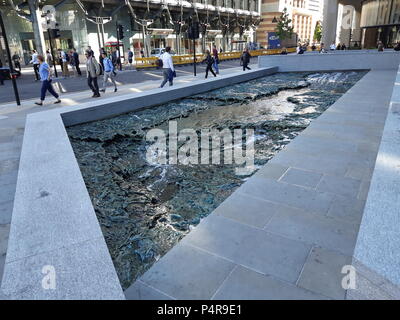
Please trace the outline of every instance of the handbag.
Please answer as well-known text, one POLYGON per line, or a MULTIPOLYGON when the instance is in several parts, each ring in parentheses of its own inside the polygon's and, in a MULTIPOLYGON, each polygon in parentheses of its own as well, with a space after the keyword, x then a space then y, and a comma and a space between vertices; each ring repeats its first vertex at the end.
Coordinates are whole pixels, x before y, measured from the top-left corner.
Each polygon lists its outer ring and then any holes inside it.
POLYGON ((172 69, 169 69, 168 80, 171 81, 172 81, 175 76, 176 78, 176 72, 171 70, 172 69))

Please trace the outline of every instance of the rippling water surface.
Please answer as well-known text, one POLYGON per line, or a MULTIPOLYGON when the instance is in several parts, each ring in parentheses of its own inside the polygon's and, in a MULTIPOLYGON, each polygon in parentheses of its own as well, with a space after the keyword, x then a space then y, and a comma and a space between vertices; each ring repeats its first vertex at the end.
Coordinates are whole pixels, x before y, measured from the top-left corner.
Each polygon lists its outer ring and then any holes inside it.
POLYGON ((152 128, 166 129, 170 120, 178 121, 178 129, 191 128, 198 130, 210 128, 223 129, 251 128, 255 130, 255 163, 258 168, 267 162, 363 76, 364 72, 342 72, 338 73, 290 74, 277 74, 190 97, 152 108, 123 115, 114 118, 76 126, 67 129, 71 141, 122 286, 126 288, 183 237, 248 178, 236 175, 235 167, 231 165, 150 165, 146 162, 146 149, 149 145, 145 140, 146 133, 152 128))

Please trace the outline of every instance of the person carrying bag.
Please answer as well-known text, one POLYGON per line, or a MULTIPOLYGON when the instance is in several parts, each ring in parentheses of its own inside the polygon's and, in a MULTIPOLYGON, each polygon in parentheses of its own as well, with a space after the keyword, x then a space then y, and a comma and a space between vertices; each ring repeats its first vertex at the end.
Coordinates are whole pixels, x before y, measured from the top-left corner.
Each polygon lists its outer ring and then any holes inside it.
POLYGON ((89 88, 93 91, 93 96, 91 97, 95 98, 100 97, 99 88, 97 78, 100 74, 101 73, 101 69, 99 64, 96 60, 94 56, 92 56, 90 51, 86 51, 85 55, 87 58, 86 66, 87 70, 87 74, 88 84, 89 88))

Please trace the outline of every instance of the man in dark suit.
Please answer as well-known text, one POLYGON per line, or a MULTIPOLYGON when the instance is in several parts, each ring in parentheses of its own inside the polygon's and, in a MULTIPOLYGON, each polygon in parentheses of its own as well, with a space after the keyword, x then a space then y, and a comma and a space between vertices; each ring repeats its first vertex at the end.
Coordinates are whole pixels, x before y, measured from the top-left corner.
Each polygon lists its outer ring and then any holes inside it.
POLYGON ((82 75, 79 64, 80 64, 79 58, 79 54, 77 53, 75 48, 73 48, 73 52, 72 57, 73 59, 73 63, 79 76, 81 76, 82 75))

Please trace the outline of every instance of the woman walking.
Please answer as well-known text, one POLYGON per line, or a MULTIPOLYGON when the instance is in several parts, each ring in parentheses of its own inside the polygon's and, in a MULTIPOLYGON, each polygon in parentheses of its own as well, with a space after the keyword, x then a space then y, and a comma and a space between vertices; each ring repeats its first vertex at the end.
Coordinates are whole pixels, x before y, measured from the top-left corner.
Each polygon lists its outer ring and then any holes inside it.
POLYGON ((213 52, 214 62, 214 66, 213 64, 216 74, 219 74, 219 58, 218 51, 215 44, 214 46, 213 44, 213 52))
POLYGON ((205 78, 207 79, 209 70, 216 78, 216 74, 213 70, 212 67, 214 63, 214 59, 211 55, 209 50, 206 50, 206 54, 204 59, 203 62, 206 62, 207 66, 206 67, 206 71, 205 78))
POLYGON ((57 104, 61 102, 59 98, 59 96, 55 91, 52 85, 51 72, 50 66, 45 62, 45 58, 41 55, 37 55, 37 59, 39 63, 39 69, 40 81, 42 82, 41 93, 40 102, 35 102, 36 105, 42 106, 47 92, 48 91, 56 98, 56 102, 53 103, 57 104))

